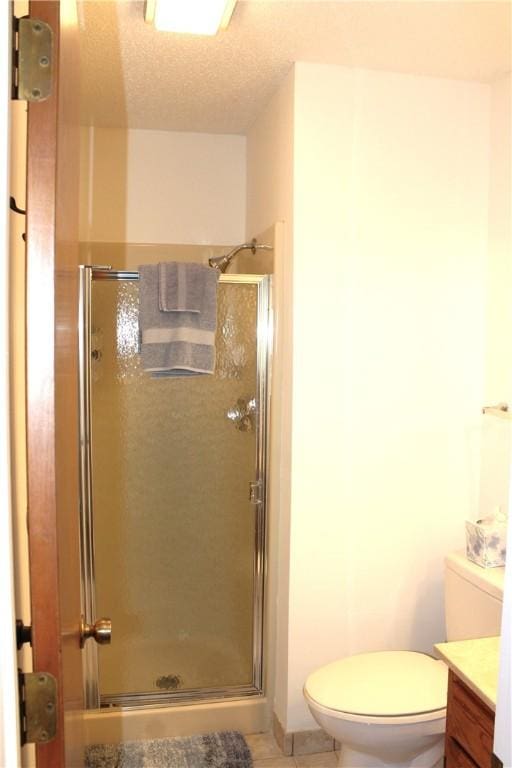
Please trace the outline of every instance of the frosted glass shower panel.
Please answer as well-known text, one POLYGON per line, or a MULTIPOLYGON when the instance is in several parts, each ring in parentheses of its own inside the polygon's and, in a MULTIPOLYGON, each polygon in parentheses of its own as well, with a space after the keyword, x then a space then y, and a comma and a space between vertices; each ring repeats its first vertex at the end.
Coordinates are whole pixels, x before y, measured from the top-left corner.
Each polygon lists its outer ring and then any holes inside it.
POLYGON ((253 678, 254 608, 258 507, 249 500, 250 484, 257 479, 259 413, 257 355, 258 284, 219 283, 215 376, 152 379, 140 369, 138 350, 138 283, 134 281, 97 280, 92 283, 91 373, 92 471, 97 615, 112 618, 112 645, 99 649, 99 689, 104 703, 113 695, 147 693, 169 693, 250 685, 253 678), (237 419, 240 402, 247 404, 246 412, 237 419))

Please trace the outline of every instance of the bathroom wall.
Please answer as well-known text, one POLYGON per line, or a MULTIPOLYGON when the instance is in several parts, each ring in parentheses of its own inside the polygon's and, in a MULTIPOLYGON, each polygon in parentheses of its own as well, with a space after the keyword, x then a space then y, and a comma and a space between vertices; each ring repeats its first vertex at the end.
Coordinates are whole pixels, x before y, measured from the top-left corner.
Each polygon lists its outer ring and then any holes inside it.
MULTIPOLYGON (((512 247, 511 217, 512 209, 511 181, 512 177, 511 150, 512 127, 511 123, 512 103, 511 92, 512 84, 510 75, 491 86, 491 149, 489 215, 489 261, 487 343, 488 355, 486 393, 489 398, 497 398, 511 403, 512 397, 512 363, 509 351, 512 308, 510 298, 512 247)), ((510 674, 511 670, 512 578, 512 569, 507 568, 506 577, 500 667, 494 748, 496 754, 505 765, 512 763, 512 738, 510 723, 512 715, 510 674)), ((487 460, 483 468, 487 480, 486 491, 489 504, 495 503, 495 499, 489 492, 497 490, 506 498, 511 461, 510 448, 510 422, 495 420, 493 439, 484 455, 487 460), (500 458, 498 469, 492 459, 500 458)), ((512 529, 509 525, 508 538, 508 552, 512 550, 512 529)))
POLYGON ((510 74, 492 84, 490 91, 491 101, 490 124, 491 148, 490 165, 489 206, 489 258, 488 275, 489 287, 487 313, 487 337, 486 394, 491 403, 512 395, 512 368, 508 354, 504 354, 505 347, 509 342, 509 330, 512 324, 512 310, 509 287, 512 276, 511 251, 511 138, 512 131, 511 118, 511 90, 512 86, 510 74))
MULTIPOLYGON (((11 403, 10 412, 11 476, 12 509, 14 522, 13 529, 15 591, 16 599, 16 616, 29 626, 31 622, 29 559, 28 544, 27 515, 26 417, 25 358, 25 303, 25 245, 22 238, 25 228, 25 217, 11 212, 9 218, 10 237, 9 242, 9 321, 10 343, 9 378, 11 403)), ((26 210, 26 162, 27 102, 11 100, 9 105, 11 157, 10 172, 10 194, 15 197, 17 205, 22 209, 26 210)), ((25 644, 18 654, 18 666, 27 672, 32 670, 32 649, 25 644)), ((31 768, 36 762, 34 745, 28 744, 21 749, 21 767, 31 768)), ((15 0, 14 13, 20 17, 29 13, 27 0, 15 0)))
POLYGON ((114 242, 92 242, 80 242, 81 263, 85 264, 110 265, 113 269, 130 271, 137 270, 140 264, 154 264, 164 260, 183 261, 192 261, 207 264, 210 257, 223 255, 226 251, 226 245, 199 245, 167 243, 136 243, 114 242))
MULTIPOLYGON (((511 117, 511 81, 510 76, 495 81, 490 88, 491 107, 490 116, 490 153, 489 214, 486 319, 485 331, 486 347, 485 388, 485 403, 490 405, 502 402, 512 403, 512 361, 508 353, 512 323, 512 304, 510 300, 510 288, 512 279, 511 194, 511 138, 512 134, 511 117)), ((508 503, 511 457, 511 422, 488 415, 482 417, 482 456, 479 513, 480 518, 495 513, 497 509, 506 510, 508 503)))
POLYGON ((137 130, 83 128, 81 146, 81 212, 80 237, 81 241, 130 242, 135 243, 232 244, 243 242, 245 232, 245 136, 137 130))
POLYGON ((10 400, 10 388, 8 364, 9 354, 9 330, 10 320, 8 311, 9 297, 9 244, 8 195, 12 194, 9 177, 10 165, 10 117, 8 107, 10 96, 10 84, 11 32, 10 5, 4 4, 0 17, 0 60, 3 64, 0 79, 0 99, 3 107, 0 116, 0 189, 3 211, 0 223, 0 352, 3 364, 0 375, 0 577, 2 585, 2 599, 0 603, 0 620, 4 629, 0 657, 0 765, 20 765, 19 728, 17 713, 16 650, 12 628, 16 610, 13 541, 13 522, 11 518, 12 501, 11 490, 11 455, 9 414, 10 400))
POLYGON ((293 174, 294 73, 293 69, 249 132, 247 144, 247 174, 250 181, 247 190, 247 238, 265 230, 276 222, 275 267, 273 282, 274 320, 274 352, 272 364, 272 383, 270 441, 269 533, 268 604, 270 619, 268 629, 271 633, 266 667, 268 676, 267 689, 271 692, 274 685, 274 709, 281 722, 286 721, 288 658, 289 537, 291 437, 292 314, 293 174))
MULTIPOLYGON (((282 576, 278 597, 279 613, 287 612, 287 673, 281 672, 276 711, 287 732, 314 726, 303 702, 302 685, 309 671, 341 655, 365 650, 408 647, 431 652, 433 642, 444 638, 442 583, 444 553, 463 544, 464 518, 475 514, 478 502, 480 421, 484 378, 484 336, 489 154, 489 89, 484 85, 300 63, 295 66, 294 89, 292 188, 293 202, 293 391, 290 531, 280 535, 289 538, 289 591, 282 576)), ((255 125, 248 136, 248 222, 252 222, 251 206, 269 218, 263 203, 255 204, 264 189, 249 159, 277 139, 255 125)), ((266 185, 271 188, 281 169, 267 170, 266 185)))
POLYGON ((148 261, 167 243, 182 243, 204 262, 210 243, 239 243, 281 221, 282 258, 276 260, 274 289, 276 340, 273 375, 270 509, 279 516, 278 546, 271 555, 270 572, 276 583, 276 684, 274 709, 288 732, 314 726, 302 701, 302 683, 310 670, 343 654, 374 648, 411 647, 430 651, 434 641, 444 638, 442 582, 444 552, 463 545, 463 519, 479 514, 493 480, 479 442, 489 431, 479 411, 485 400, 502 399, 512 377, 500 354, 508 309, 504 286, 509 270, 503 236, 507 202, 500 194, 506 179, 502 153, 507 142, 503 118, 505 83, 490 94, 485 85, 298 63, 250 130, 247 139, 247 211, 243 209, 245 177, 245 138, 113 130, 84 131, 83 164, 93 170, 84 175, 82 233, 85 260, 126 268, 146 260, 138 243, 151 242, 148 261))
MULTIPOLYGON (((12 506, 14 519, 13 535, 15 566, 16 614, 28 626, 31 622, 29 558, 28 545, 27 514, 26 416, 25 361, 25 314, 26 310, 25 295, 25 247, 22 237, 25 230, 25 216, 10 212, 9 273, 9 303, 10 347, 9 376, 11 403, 10 416, 11 468, 12 506)), ((27 111, 25 102, 10 101, 11 137, 10 191, 21 209, 26 209, 26 143, 27 111)), ((25 671, 32 671, 32 650, 25 644, 18 654, 18 665, 25 671)), ((35 749, 33 745, 25 745, 21 752, 21 761, 24 768, 35 765, 35 749)))

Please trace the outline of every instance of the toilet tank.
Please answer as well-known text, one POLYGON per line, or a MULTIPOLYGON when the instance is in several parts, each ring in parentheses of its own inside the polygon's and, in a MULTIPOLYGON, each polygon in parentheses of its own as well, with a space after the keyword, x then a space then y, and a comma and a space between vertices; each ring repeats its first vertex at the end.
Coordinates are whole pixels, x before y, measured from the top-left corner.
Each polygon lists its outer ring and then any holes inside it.
POLYGON ((468 560, 463 552, 454 552, 445 558, 445 608, 447 639, 449 641, 494 636, 501 634, 501 619, 504 583, 504 567, 491 568, 485 569, 468 560))

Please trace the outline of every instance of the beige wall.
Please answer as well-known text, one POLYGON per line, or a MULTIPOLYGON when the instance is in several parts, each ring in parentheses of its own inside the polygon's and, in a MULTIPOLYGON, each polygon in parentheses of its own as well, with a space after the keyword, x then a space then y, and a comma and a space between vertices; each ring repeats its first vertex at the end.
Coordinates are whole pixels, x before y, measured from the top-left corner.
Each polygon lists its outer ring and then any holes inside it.
MULTIPOLYGON (((510 344, 509 336, 512 325, 512 306, 510 294, 512 284, 511 191, 511 147, 512 137, 511 114, 511 83, 510 75, 493 83, 490 90, 491 103, 490 118, 490 152, 488 262, 486 274, 487 292, 485 338, 486 343, 485 394, 485 403, 489 405, 512 401, 512 366, 508 351, 510 344)), ((508 504, 511 451, 510 422, 485 415, 482 422, 482 455, 480 497, 480 516, 491 514, 499 508, 506 511, 508 504)))
MULTIPOLYGON (((10 267, 9 274, 10 328, 10 370, 11 404, 10 417, 11 439, 11 469, 15 572, 16 614, 28 626, 31 622, 27 522, 26 412, 25 405, 25 247, 22 237, 25 230, 25 216, 10 213, 10 267)), ((25 102, 10 101, 11 134, 11 163, 10 194, 14 196, 19 207, 26 210, 26 139, 27 117, 25 102)), ((18 664, 26 673, 32 669, 32 655, 30 647, 25 645, 18 655, 18 664)), ((35 765, 35 751, 33 745, 26 745, 20 752, 23 767, 35 765)), ((16 11, 21 15, 28 12, 22 2, 16 11)))
POLYGON ((154 131, 82 128, 81 149, 81 207, 80 240, 85 241, 204 244, 215 243, 229 244, 242 242, 245 234, 245 137, 241 136, 154 131))
MULTIPOLYGON (((13 503, 16 521, 17 577, 16 581, 17 607, 25 623, 30 624, 30 598, 28 576, 27 509, 26 446, 25 378, 25 247, 22 237, 25 230, 25 217, 11 212, 10 217, 11 232, 10 239, 10 324, 11 347, 10 381, 12 401, 11 416, 11 430, 13 486, 13 503)), ((11 141, 12 155, 11 178, 11 191, 19 208, 26 209, 25 181, 26 167, 25 157, 26 149, 26 104, 22 102, 11 102, 11 141)))
POLYGON ((247 239, 278 222, 275 230, 274 301, 274 351, 272 369, 272 397, 270 439, 269 540, 268 602, 270 639, 267 664, 269 696, 275 686, 274 710, 282 722, 286 720, 288 660, 288 586, 290 489, 291 381, 292 366, 291 362, 293 203, 292 187, 293 171, 293 139, 294 75, 292 70, 281 87, 249 132, 247 140, 247 239))
POLYGON ((486 377, 486 395, 492 402, 512 396, 512 371, 508 355, 504 354, 509 338, 509 330, 512 326, 512 304, 510 300, 511 268, 511 144, 512 140, 511 107, 511 75, 492 83, 491 90, 490 135, 491 141, 489 199, 489 248, 487 326, 486 348, 487 354, 486 377))
POLYGON ((0 657, 0 765, 20 765, 20 750, 19 743, 20 731, 17 713, 17 659, 13 624, 16 612, 13 537, 11 474, 12 448, 10 441, 10 425, 9 412, 11 395, 10 391, 9 370, 10 343, 9 334, 10 319, 9 312, 10 288, 9 282, 10 262, 9 246, 10 232, 10 223, 8 215, 8 198, 12 191, 9 175, 11 162, 10 153, 10 117, 9 112, 10 90, 10 67, 7 63, 11 58, 11 4, 4 4, 0 16, 0 59, 3 63, 0 85, 0 192, 3 209, 0 225, 0 352, 2 363, 0 371, 0 582, 2 586, 2 598, 0 602, 0 619, 4 632, 2 639, 0 657))
POLYGON ((184 261, 192 261, 207 264, 210 257, 223 255, 226 251, 226 246, 178 244, 173 243, 165 244, 149 244, 118 242, 82 242, 80 246, 81 260, 82 264, 108 265, 117 270, 136 271, 141 264, 155 264, 163 260, 184 261))
MULTIPOLYGON (((279 183, 291 202, 293 245, 293 359, 286 357, 293 373, 292 442, 289 590, 282 575, 277 598, 280 614, 287 612, 286 652, 278 647, 288 674, 281 670, 275 709, 288 732, 314 726, 302 698, 302 686, 309 671, 344 654, 374 649, 407 647, 430 651, 434 641, 444 638, 442 573, 444 553, 463 544, 464 519, 477 511, 484 367, 485 278, 487 267, 487 201, 489 177, 489 88, 482 85, 300 63, 275 104, 276 114, 264 116, 248 135, 248 223, 255 210, 266 216, 265 185, 251 160, 279 145, 281 124, 276 110, 287 88, 294 94, 286 128, 294 155, 279 183)), ((283 514, 280 548, 286 554, 286 518, 283 514)))
MULTIPOLYGON (((486 394, 488 398, 512 402, 512 378, 510 348, 510 334, 512 309, 510 300, 512 245, 512 204, 511 187, 512 173, 511 156, 512 128, 511 75, 493 84, 491 88, 491 154, 489 200, 489 257, 487 331, 487 367, 486 394)), ((511 705, 510 659, 512 611, 512 570, 509 566, 506 570, 505 596, 502 623, 502 638, 494 746, 494 751, 505 765, 510 764, 512 757, 512 741, 510 723, 512 714, 511 705)), ((490 506, 507 498, 510 461, 510 436, 509 423, 497 419, 493 430, 488 429, 486 462, 483 462, 482 475, 487 480, 486 491, 482 498, 490 506), (496 499, 496 490, 501 496, 496 499)), ((512 551, 512 526, 508 528, 508 552, 512 551)))

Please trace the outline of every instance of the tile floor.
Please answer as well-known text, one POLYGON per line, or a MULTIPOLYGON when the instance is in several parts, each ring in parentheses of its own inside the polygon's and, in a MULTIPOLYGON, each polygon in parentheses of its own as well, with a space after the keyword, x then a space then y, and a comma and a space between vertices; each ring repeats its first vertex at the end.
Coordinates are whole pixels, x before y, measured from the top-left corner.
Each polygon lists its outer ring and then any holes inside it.
POLYGON ((283 756, 280 749, 271 733, 246 735, 245 737, 252 754, 254 768, 334 768, 338 765, 336 752, 326 752, 307 755, 283 756))

